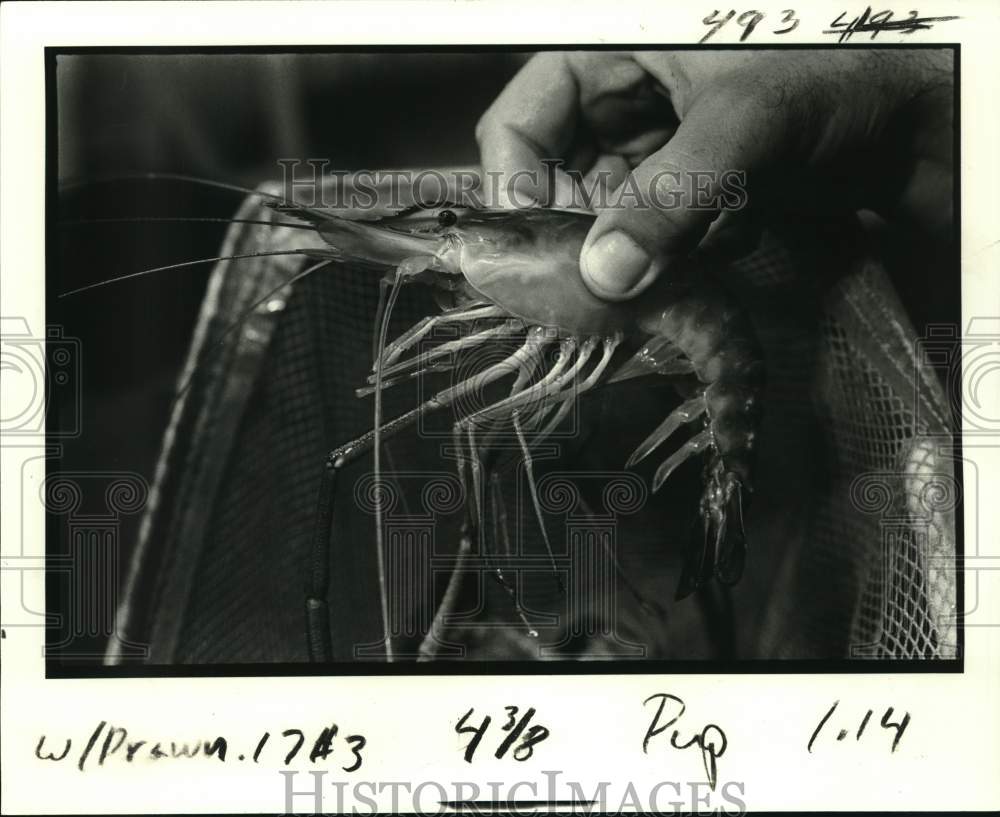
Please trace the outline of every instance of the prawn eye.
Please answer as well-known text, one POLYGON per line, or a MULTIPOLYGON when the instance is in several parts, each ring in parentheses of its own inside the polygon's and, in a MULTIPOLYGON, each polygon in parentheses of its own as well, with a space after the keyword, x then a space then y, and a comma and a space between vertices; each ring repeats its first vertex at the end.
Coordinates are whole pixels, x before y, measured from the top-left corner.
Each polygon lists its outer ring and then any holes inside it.
POLYGON ((458 221, 457 216, 454 211, 447 209, 440 211, 438 218, 438 224, 442 227, 448 227, 453 225, 458 221))

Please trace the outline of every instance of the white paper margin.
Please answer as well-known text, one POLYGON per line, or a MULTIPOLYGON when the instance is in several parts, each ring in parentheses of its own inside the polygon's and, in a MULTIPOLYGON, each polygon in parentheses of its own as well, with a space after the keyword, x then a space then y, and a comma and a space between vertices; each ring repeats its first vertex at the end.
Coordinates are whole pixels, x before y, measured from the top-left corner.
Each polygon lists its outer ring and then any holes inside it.
MULTIPOLYGON (((81 773, 73 764, 42 762, 33 756, 40 733, 83 741, 100 719, 128 727, 133 736, 167 740, 226 734, 234 752, 252 748, 262 729, 302 728, 314 735, 329 719, 368 738, 364 771, 352 778, 331 772, 326 781, 538 781, 538 799, 545 799, 545 771, 560 771, 562 781, 618 781, 609 799, 613 807, 626 780, 645 792, 658 780, 701 780, 698 754, 640 750, 651 712, 640 703, 652 693, 669 692, 685 698, 692 723, 722 723, 730 745, 720 764, 720 781, 742 782, 742 798, 751 810, 975 810, 1000 807, 1000 570, 1000 517, 995 510, 1000 462, 1000 439, 966 438, 963 455, 978 468, 980 495, 968 498, 966 551, 984 570, 966 573, 966 603, 978 602, 966 625, 965 674, 586 676, 44 680, 41 629, 9 630, 2 644, 2 792, 4 813, 282 812, 285 787, 273 751, 271 764, 153 763, 115 764, 81 773), (464 763, 452 724, 468 707, 497 716, 507 704, 538 707, 538 720, 554 728, 537 761, 523 764, 484 758, 473 766, 464 763), (896 754, 888 754, 883 741, 830 743, 809 755, 805 749, 810 732, 835 699, 846 723, 872 708, 911 712, 912 722, 896 754)), ((43 327, 45 122, 43 47, 78 45, 282 45, 493 43, 695 43, 706 31, 701 22, 712 6, 618 3, 375 3, 4 3, 0 10, 2 312, 43 327)), ((925 15, 960 14, 963 19, 911 37, 880 35, 879 42, 961 42, 963 318, 1000 316, 999 98, 996 91, 999 9, 989 2, 939 2, 919 9, 925 15)), ((37 490, 44 468, 27 465, 28 451, 5 443, 2 451, 4 568, 23 556, 41 562, 45 526, 40 502, 22 515, 18 484, 37 490)), ((799 10, 800 27, 780 39, 759 28, 752 42, 830 42, 819 34, 839 12, 861 13, 865 4, 813 3, 799 10)), ((980 393, 989 417, 1000 417, 1000 380, 995 373, 980 393)), ((25 598, 42 601, 42 571, 20 572, 25 598)), ((4 601, 19 602, 4 570, 4 601)), ((298 764, 297 790, 312 784, 298 764)), ((788 3, 755 7, 776 16, 788 3)), ((422 804, 433 810, 436 790, 425 791, 422 804)), ((296 798, 297 810, 311 811, 309 798, 296 798)), ((331 784, 324 807, 335 809, 331 784)))

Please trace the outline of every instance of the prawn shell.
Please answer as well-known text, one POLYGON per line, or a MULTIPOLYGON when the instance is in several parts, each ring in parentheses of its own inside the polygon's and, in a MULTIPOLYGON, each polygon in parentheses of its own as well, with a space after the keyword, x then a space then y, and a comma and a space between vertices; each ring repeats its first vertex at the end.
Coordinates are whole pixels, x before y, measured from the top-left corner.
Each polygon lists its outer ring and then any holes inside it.
POLYGON ((723 381, 734 381, 755 387, 760 385, 763 375, 760 349, 754 340, 755 336, 745 314, 734 307, 722 293, 710 284, 699 288, 698 292, 674 298, 664 306, 638 316, 637 322, 641 330, 655 336, 671 338, 691 362, 698 378, 703 384, 714 384, 723 381))
POLYGON ((705 393, 706 407, 712 431, 713 440, 728 471, 736 475, 742 484, 749 488, 752 484, 751 462, 755 452, 756 432, 760 420, 759 397, 758 389, 754 386, 739 383, 733 380, 721 380, 708 386, 705 393))
POLYGON ((580 336, 595 335, 608 335, 628 329, 635 321, 635 307, 625 303, 611 303, 594 296, 583 282, 579 266, 578 255, 567 253, 561 258, 531 256, 514 252, 494 252, 484 245, 466 245, 461 252, 461 268, 469 287, 482 296, 527 323, 557 329, 562 333, 580 336))

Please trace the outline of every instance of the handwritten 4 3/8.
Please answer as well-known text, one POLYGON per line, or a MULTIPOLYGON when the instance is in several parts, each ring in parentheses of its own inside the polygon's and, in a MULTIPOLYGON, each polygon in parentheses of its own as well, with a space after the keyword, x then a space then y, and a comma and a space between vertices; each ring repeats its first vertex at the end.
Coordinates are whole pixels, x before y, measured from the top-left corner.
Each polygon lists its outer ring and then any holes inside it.
MULTIPOLYGON (((506 733, 494 753, 495 758, 502 759, 513 746, 513 758, 518 761, 527 761, 533 754, 535 745, 547 738, 550 733, 547 727, 540 725, 529 725, 537 710, 530 708, 518 719, 519 708, 515 706, 506 706, 507 719, 500 731, 506 733)), ((478 747, 486 734, 492 722, 492 716, 486 715, 478 726, 466 725, 473 713, 475 708, 470 708, 457 723, 455 730, 458 734, 472 734, 471 738, 466 746, 464 757, 465 761, 471 763, 478 747)))

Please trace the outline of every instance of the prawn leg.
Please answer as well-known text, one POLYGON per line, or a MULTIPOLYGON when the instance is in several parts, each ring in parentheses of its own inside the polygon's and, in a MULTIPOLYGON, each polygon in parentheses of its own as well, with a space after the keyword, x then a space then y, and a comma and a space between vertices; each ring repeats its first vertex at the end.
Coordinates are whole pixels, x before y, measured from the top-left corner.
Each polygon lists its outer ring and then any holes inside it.
POLYGON ((491 473, 490 477, 492 509, 495 528, 494 535, 494 541, 503 541, 503 553, 508 557, 512 555, 505 501, 504 501, 500 479, 496 473, 491 473))
POLYGON ((560 592, 565 593, 565 586, 558 569, 550 540, 546 529, 545 522, 538 495, 533 468, 533 459, 518 418, 518 413, 516 410, 512 416, 512 421, 515 432, 522 451, 524 467, 533 507, 553 573, 555 575, 560 592))
POLYGON ((532 445, 540 442, 549 436, 559 425, 570 411, 577 397, 585 393, 595 386, 603 375, 622 339, 620 333, 605 339, 603 344, 602 357, 593 370, 578 386, 574 393, 564 398, 553 416, 542 430, 532 439, 532 445))
MULTIPOLYGON (((511 387, 509 396, 512 397, 524 391, 540 364, 544 346, 540 346, 535 354, 525 361, 511 387)), ((484 435, 483 449, 487 451, 491 450, 498 434, 499 428, 495 426, 484 435)))
MULTIPOLYGON (((451 646, 443 639, 449 617, 454 614, 460 592, 462 575, 471 550, 471 535, 466 525, 462 530, 456 561, 440 604, 428 631, 418 647, 417 662, 431 661, 441 657, 442 647, 451 646)), ((454 645, 460 650, 460 645, 454 645)))
POLYGON ((703 394, 699 394, 678 406, 637 448, 626 463, 626 468, 630 468, 642 461, 684 424, 695 421, 705 413, 706 409, 705 400, 703 394))
POLYGON ((654 475, 652 490, 656 492, 676 468, 692 456, 709 450, 713 443, 711 429, 705 429, 690 439, 659 466, 654 475))
MULTIPOLYGON (((519 319, 506 320, 502 325, 489 328, 442 344, 428 351, 402 362, 387 366, 383 362, 382 376, 387 377, 393 377, 412 368, 421 367, 432 361, 482 344, 490 340, 514 336, 523 330, 523 324, 519 319)), ((373 382, 374 375, 368 376, 368 382, 373 382)))
POLYGON ((510 417, 514 410, 530 404, 538 397, 543 401, 543 406, 554 394, 558 394, 567 385, 571 384, 592 353, 597 341, 589 337, 579 348, 575 361, 569 366, 569 360, 576 346, 575 340, 565 340, 561 345, 560 358, 544 378, 533 386, 470 415, 463 422, 470 423, 493 419, 497 417, 510 417))
POLYGON ((455 322, 473 321, 488 318, 504 317, 507 315, 497 306, 483 306, 482 307, 454 310, 434 316, 424 318, 391 343, 386 346, 383 356, 385 364, 393 364, 407 350, 418 343, 440 325, 455 322))
MULTIPOLYGON (((572 339, 561 342, 560 357, 546 375, 536 384, 482 409, 457 421, 454 433, 457 440, 459 434, 474 425, 492 423, 498 419, 497 414, 501 417, 509 417, 511 412, 541 396, 543 400, 554 392, 558 392, 567 381, 572 379, 583 362, 579 359, 573 367, 567 368, 575 343, 572 339), (511 410, 505 413, 506 408, 511 410)), ((492 441, 495 433, 491 432, 487 435, 487 441, 492 441)), ((547 342, 548 338, 542 334, 542 342, 547 342)), ((547 406, 543 403, 542 411, 547 410, 547 406)), ((536 327, 539 332, 543 332, 542 328, 536 327)))
POLYGON ((392 278, 384 275, 379 281, 379 295, 372 335, 372 364, 374 368, 378 359, 379 353, 379 338, 384 316, 387 298, 393 282, 392 278))
POLYGON ((615 383, 655 373, 665 375, 687 374, 694 371, 693 365, 673 341, 666 337, 652 337, 633 357, 619 367, 617 371, 609 378, 608 383, 615 383))
MULTIPOLYGON (((529 331, 527 339, 519 349, 505 359, 455 385, 443 390, 415 408, 381 425, 380 435, 384 440, 415 424, 423 416, 446 407, 470 393, 519 369, 527 359, 535 353, 539 344, 548 342, 541 328, 529 331)), ((343 458, 346 464, 372 450, 375 434, 373 429, 355 439, 336 448, 329 455, 331 462, 343 458)))
MULTIPOLYGON (((431 364, 419 369, 394 377, 384 379, 381 385, 381 389, 387 389, 405 381, 416 379, 426 374, 433 373, 438 373, 450 371, 454 368, 452 364, 446 361, 431 364)), ((360 398, 365 397, 374 393, 377 388, 372 384, 355 389, 355 395, 360 398)))
MULTIPOLYGON (((470 425, 467 430, 470 452, 470 467, 475 495, 474 501, 467 511, 469 518, 473 518, 471 508, 475 509, 475 521, 472 523, 474 530, 480 531, 483 519, 482 495, 483 487, 483 469, 475 436, 475 427, 470 425)), ((537 632, 526 615, 516 590, 508 581, 501 567, 492 560, 488 546, 483 538, 482 543, 482 552, 498 583, 509 598, 516 614, 530 637, 537 637, 537 632)), ((494 475, 490 475, 491 483, 495 486, 494 475)), ((494 507, 496 502, 496 495, 494 494, 494 507)), ((460 442, 460 434, 456 439, 460 442)), ((455 428, 461 428, 458 423, 455 428)))
POLYGON ((473 502, 470 506, 475 509, 474 521, 478 530, 482 524, 483 517, 482 500, 482 466, 476 444, 474 427, 470 425, 467 429, 468 442, 470 455, 470 470, 472 477, 473 502))

